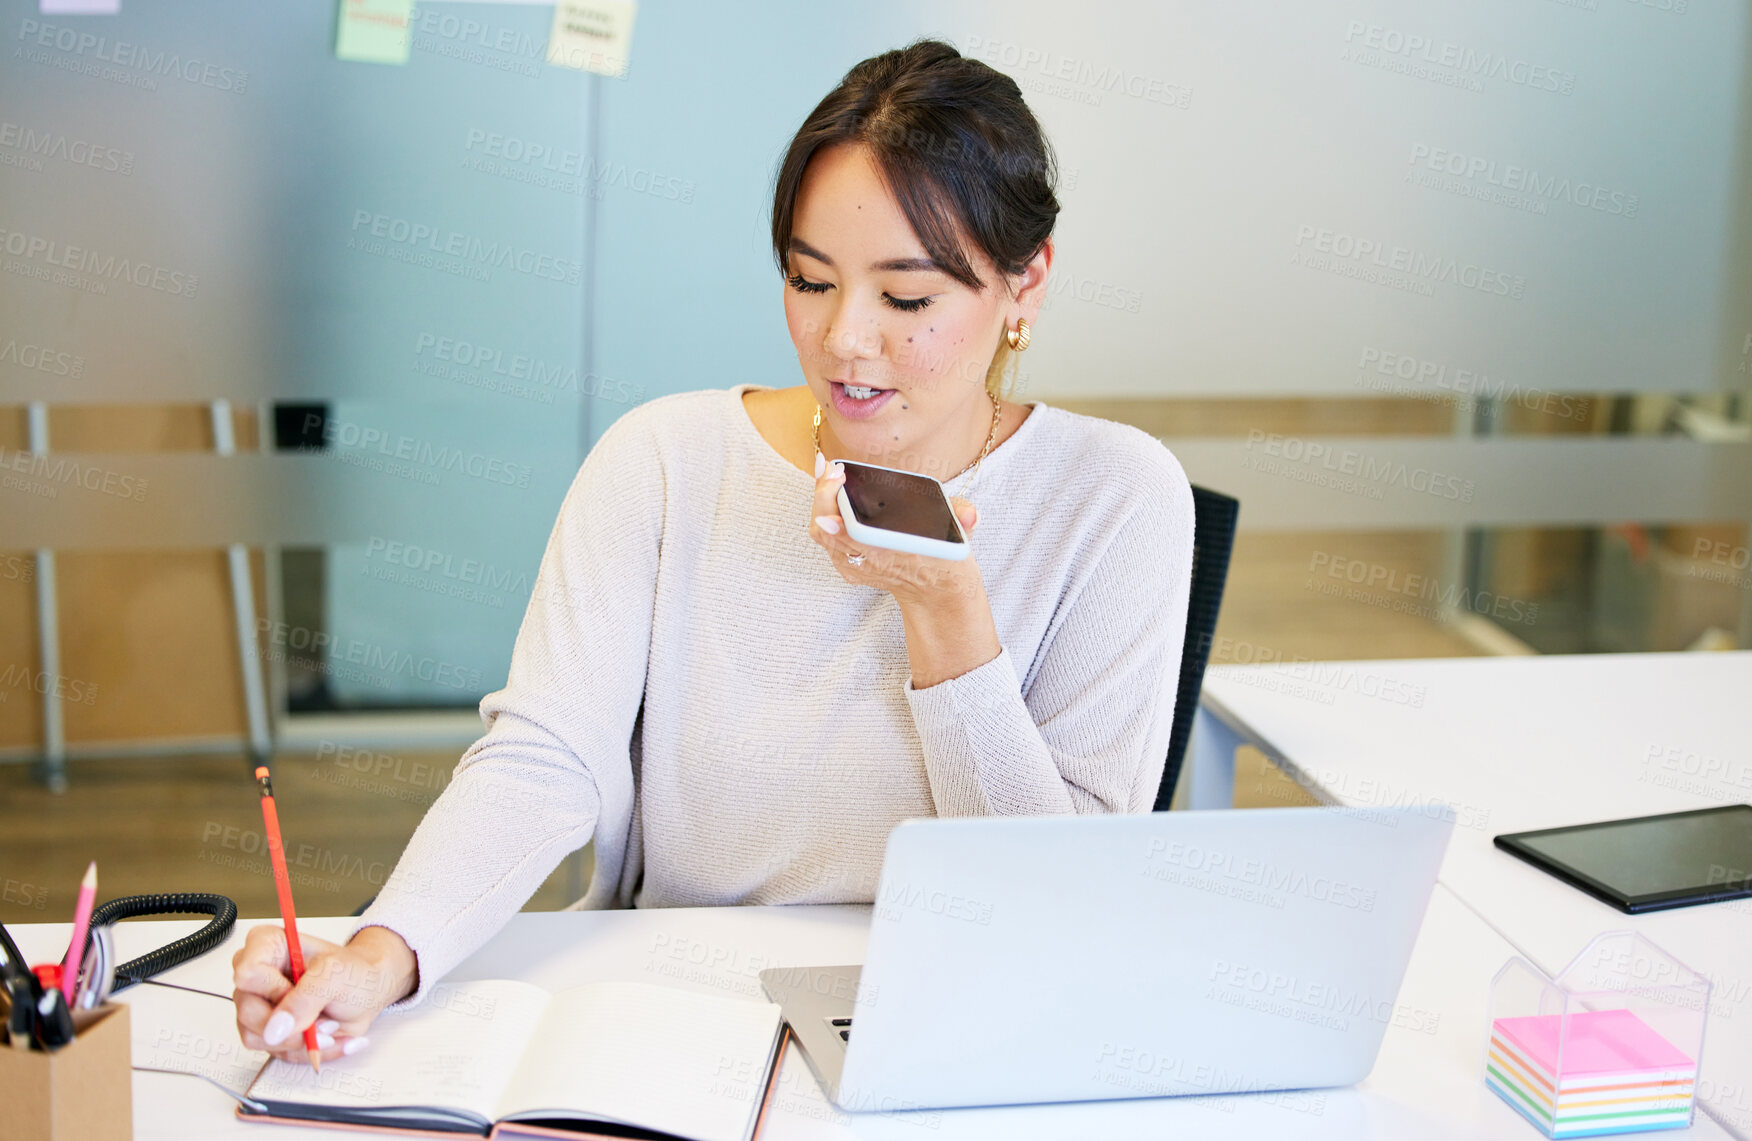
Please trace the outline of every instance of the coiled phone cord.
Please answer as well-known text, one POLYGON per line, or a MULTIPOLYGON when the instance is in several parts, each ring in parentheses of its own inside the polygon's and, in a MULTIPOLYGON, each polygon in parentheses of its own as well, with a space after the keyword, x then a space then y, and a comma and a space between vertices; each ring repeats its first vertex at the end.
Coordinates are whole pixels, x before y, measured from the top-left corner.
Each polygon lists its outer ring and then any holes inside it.
MULTIPOLYGON (((117 966, 113 994, 207 953, 229 937, 237 918, 237 905, 228 897, 212 893, 165 893, 121 897, 102 903, 91 912, 90 927, 91 931, 128 918, 182 914, 204 914, 213 917, 201 929, 163 947, 117 966)), ((90 938, 88 934, 86 953, 90 953, 90 938)))

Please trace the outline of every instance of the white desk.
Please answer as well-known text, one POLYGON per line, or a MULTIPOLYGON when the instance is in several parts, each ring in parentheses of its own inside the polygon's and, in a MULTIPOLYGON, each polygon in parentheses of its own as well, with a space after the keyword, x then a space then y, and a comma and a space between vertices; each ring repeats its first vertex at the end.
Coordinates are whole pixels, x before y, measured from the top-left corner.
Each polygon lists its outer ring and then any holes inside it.
POLYGON ((1549 972, 1561 969, 1597 932, 1636 929, 1715 982, 1699 1087, 1701 1102, 1736 1136, 1752 1139, 1752 899, 1630 917, 1494 848, 1493 837, 1506 832, 1752 801, 1752 652, 1723 654, 1593 655, 1216 667, 1207 672, 1190 764, 1195 806, 1211 806, 1233 787, 1233 748, 1251 742, 1323 802, 1373 807, 1440 799, 1455 806, 1458 823, 1439 879, 1530 959, 1549 972))
MULTIPOLYGON (((1399 999, 1421 1015, 1389 1026, 1375 1070, 1358 1087, 1289 1093, 1138 1100, 1013 1108, 848 1115, 830 1106, 795 1049, 787 1049, 762 1141, 828 1138, 1104 1138, 1163 1138, 1462 1139, 1535 1137, 1531 1129, 1483 1086, 1480 1064, 1489 977, 1513 950, 1446 890, 1437 887, 1399 999)), ((659 981, 704 992, 759 998, 758 972, 766 967, 862 961, 867 937, 868 907, 762 907, 524 914, 454 973, 453 978, 516 977, 555 989, 584 978, 659 981)), ((135 987, 122 997, 132 1005, 135 1065, 201 1070, 237 1089, 246 1085, 263 1056, 241 1050, 229 1003, 157 987, 135 987)), ((336 1141, 332 1130, 258 1126, 236 1121, 227 1097, 189 1076, 134 1074, 135 1136, 143 1141, 232 1138, 248 1141, 336 1141)), ((241 921, 231 944, 164 976, 165 980, 230 993, 230 956, 253 921, 241 921)), ((124 958, 179 936, 197 926, 195 922, 128 922, 117 930, 124 958)), ((49 959, 65 947, 67 925, 26 925, 13 930, 27 958, 49 959)), ((301 920, 301 927, 330 938, 345 933, 349 919, 301 920)), ((1688 1137, 1715 1139, 1726 1136, 1701 1115, 1688 1137)))

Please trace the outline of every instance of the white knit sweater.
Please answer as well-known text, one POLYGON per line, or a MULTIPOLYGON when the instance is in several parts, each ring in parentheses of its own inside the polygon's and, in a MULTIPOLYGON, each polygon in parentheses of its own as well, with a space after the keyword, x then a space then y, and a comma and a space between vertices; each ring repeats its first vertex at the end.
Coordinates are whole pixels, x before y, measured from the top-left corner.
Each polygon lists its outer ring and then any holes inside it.
POLYGON ((396 930, 418 955, 421 983, 409 1006, 516 913, 566 855, 594 840, 594 877, 576 908, 872 901, 887 834, 906 817, 1150 811, 1164 767, 1187 611, 1194 515, 1189 483, 1173 454, 1141 429, 1036 403, 1022 425, 986 457, 970 494, 980 513, 971 541, 1003 649, 993 661, 923 690, 912 688, 900 608, 888 591, 845 583, 808 533, 815 479, 775 452, 746 414, 742 385, 658 397, 621 415, 587 455, 561 507, 514 650, 506 685, 480 703, 486 733, 462 755, 452 782, 427 812, 380 895, 358 923, 396 930))

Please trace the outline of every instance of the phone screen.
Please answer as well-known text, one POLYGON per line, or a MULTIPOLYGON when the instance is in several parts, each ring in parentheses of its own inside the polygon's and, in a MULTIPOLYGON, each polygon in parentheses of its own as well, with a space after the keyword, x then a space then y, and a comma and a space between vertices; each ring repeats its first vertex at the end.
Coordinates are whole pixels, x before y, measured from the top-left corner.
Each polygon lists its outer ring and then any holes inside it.
POLYGON ((925 476, 873 467, 852 461, 842 461, 845 473, 844 489, 859 522, 874 527, 955 543, 963 542, 945 496, 937 482, 925 476))

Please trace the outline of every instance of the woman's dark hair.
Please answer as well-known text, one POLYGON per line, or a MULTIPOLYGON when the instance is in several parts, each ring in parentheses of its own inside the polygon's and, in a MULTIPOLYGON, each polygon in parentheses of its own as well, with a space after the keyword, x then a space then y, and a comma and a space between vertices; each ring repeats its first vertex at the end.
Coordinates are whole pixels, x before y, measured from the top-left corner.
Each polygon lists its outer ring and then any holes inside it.
POLYGON ((775 257, 782 275, 786 275, 795 201, 809 159, 820 149, 845 141, 864 144, 928 255, 952 278, 979 292, 986 287, 957 238, 957 226, 1006 275, 1020 274, 1051 234, 1059 207, 1055 194, 1057 160, 1014 79, 938 40, 923 39, 859 62, 811 112, 795 135, 777 173, 772 224, 775 257))

